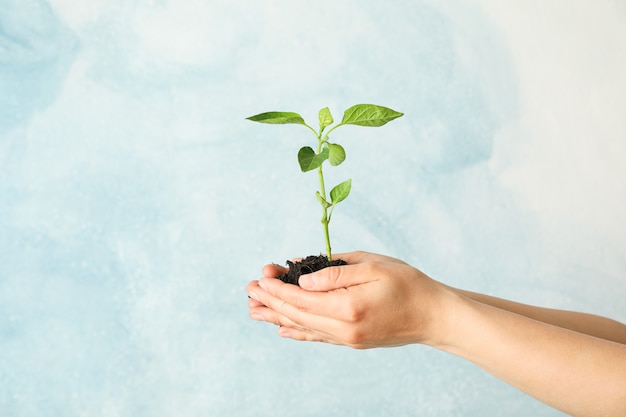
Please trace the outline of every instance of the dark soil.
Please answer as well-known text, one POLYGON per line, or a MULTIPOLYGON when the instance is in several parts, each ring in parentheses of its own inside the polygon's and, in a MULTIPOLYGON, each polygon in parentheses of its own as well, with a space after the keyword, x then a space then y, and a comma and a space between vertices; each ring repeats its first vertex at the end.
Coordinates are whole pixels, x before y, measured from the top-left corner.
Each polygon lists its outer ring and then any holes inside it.
POLYGON ((299 276, 320 270, 330 266, 348 265, 346 261, 339 259, 334 259, 329 263, 327 256, 321 254, 317 256, 309 256, 297 262, 286 261, 289 268, 289 271, 285 274, 278 277, 277 278, 286 283, 298 285, 299 280, 299 276))

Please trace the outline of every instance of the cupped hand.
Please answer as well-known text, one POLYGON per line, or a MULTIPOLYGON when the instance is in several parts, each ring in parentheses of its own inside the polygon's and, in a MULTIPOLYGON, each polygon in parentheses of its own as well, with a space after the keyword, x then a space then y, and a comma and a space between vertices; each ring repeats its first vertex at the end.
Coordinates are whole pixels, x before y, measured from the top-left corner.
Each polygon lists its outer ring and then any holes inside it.
POLYGON ((397 259, 364 252, 353 252, 335 255, 349 263, 344 266, 329 267, 300 277, 300 287, 285 283, 275 278, 285 272, 285 268, 275 265, 266 265, 263 270, 264 277, 248 284, 250 316, 254 319, 270 322, 280 326, 279 335, 297 340, 318 341, 349 346, 357 349, 397 346, 413 343, 428 343, 436 334, 438 319, 444 316, 441 302, 447 292, 446 287, 431 279, 417 269, 397 259))

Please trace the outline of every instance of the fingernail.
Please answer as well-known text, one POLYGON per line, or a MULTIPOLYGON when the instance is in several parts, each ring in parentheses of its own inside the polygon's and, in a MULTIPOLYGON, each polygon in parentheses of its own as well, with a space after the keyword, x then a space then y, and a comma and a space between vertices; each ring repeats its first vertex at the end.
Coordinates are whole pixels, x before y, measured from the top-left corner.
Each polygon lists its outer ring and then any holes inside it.
POLYGON ((253 299, 257 301, 260 301, 259 297, 256 293, 252 292, 249 292, 249 296, 253 299))
POLYGON ((286 338, 290 338, 292 337, 291 334, 288 329, 284 328, 285 327, 280 327, 279 330, 279 336, 286 338))
POLYGON ((267 288, 264 282, 262 281, 264 280, 260 280, 259 279, 258 284, 263 290, 267 291, 267 288))
POLYGON ((314 274, 307 274, 300 276, 298 283, 300 287, 304 288, 305 289, 313 289, 315 286, 316 281, 314 276, 311 276, 314 274))

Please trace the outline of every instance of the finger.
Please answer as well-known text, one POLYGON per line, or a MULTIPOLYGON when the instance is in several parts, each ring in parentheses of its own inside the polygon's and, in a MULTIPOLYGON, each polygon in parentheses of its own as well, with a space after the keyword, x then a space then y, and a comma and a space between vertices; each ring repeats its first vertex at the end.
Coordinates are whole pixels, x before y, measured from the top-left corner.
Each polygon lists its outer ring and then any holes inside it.
POLYGON ((304 290, 297 286, 284 283, 277 279, 263 278, 258 283, 256 288, 252 286, 251 291, 265 307, 256 307, 249 313, 261 315, 263 320, 278 324, 293 324, 288 327, 297 327, 316 331, 327 334, 338 334, 343 323, 354 320, 355 314, 355 307, 358 297, 353 294, 348 294, 346 289, 329 292, 312 292, 304 290))
POLYGON ((263 306, 263 304, 256 300, 250 297, 248 300, 248 304, 249 308, 260 307, 258 306, 263 306))
MULTIPOLYGON (((249 302, 248 300, 249 314, 252 319, 260 321, 265 321, 280 325, 290 325, 295 326, 295 323, 283 316, 277 311, 273 310, 266 305, 270 297, 263 288, 260 287, 258 281, 251 281, 248 286, 249 302)), ((287 304, 284 300, 278 309, 280 310, 287 304)), ((275 307, 278 304, 274 303, 275 307)))
POLYGON ((301 341, 320 342, 339 345, 343 344, 339 342, 327 337, 309 330, 285 326, 280 326, 278 332, 279 336, 296 340, 301 341))
POLYGON ((257 293, 259 292, 258 289, 259 288, 258 284, 258 280, 252 280, 247 286, 247 293, 250 301, 249 302, 249 307, 251 302, 260 304, 261 306, 262 304, 257 293))
POLYGON ((287 317, 265 306, 257 306, 250 309, 249 313, 250 317, 254 320, 260 321, 264 321, 270 323, 280 326, 286 326, 296 328, 300 327, 298 324, 292 321, 287 317))
POLYGON ((263 276, 273 278, 275 278, 284 274, 288 272, 288 269, 279 265, 275 264, 268 264, 263 267, 263 276))
POLYGON ((313 314, 319 314, 323 311, 327 316, 327 309, 332 303, 337 301, 337 297, 328 293, 320 292, 312 292, 304 290, 298 286, 286 283, 280 280, 272 278, 263 278, 257 282, 256 287, 252 287, 250 291, 257 299, 268 307, 279 311, 284 301, 296 310, 313 314))
POLYGON ((254 299, 273 310, 282 313, 286 304, 291 309, 303 312, 307 311, 309 306, 322 302, 320 298, 310 297, 314 295, 323 295, 305 291, 295 285, 286 283, 278 279, 265 277, 258 281, 251 284, 248 289, 250 295, 254 299))
POLYGON ((278 332, 280 337, 288 338, 300 341, 320 342, 325 343, 350 347, 354 349, 360 349, 358 350, 380 347, 377 344, 361 343, 360 342, 352 343, 346 340, 335 338, 331 335, 310 331, 307 329, 293 328, 286 326, 280 326, 278 332))
MULTIPOLYGON (((283 301, 276 310, 264 305, 259 305, 251 307, 249 313, 251 318, 258 321, 265 321, 283 327, 294 329, 304 333, 309 333, 318 335, 327 334, 328 330, 337 332, 341 324, 335 320, 300 312, 297 313, 301 319, 294 319, 290 318, 293 312, 289 310, 294 308, 283 301)), ((318 339, 331 340, 328 336, 324 337, 317 336, 318 339)))
POLYGON ((331 291, 308 291, 294 285, 285 283, 277 279, 263 278, 258 282, 257 287, 250 290, 257 294, 261 303, 279 314, 287 316, 291 321, 302 327, 324 331, 328 333, 333 333, 336 329, 336 322, 349 322, 359 315, 362 308, 363 288, 356 286, 348 288, 341 288, 331 291))
POLYGON ((333 254, 333 259, 341 259, 345 261, 349 264, 354 264, 368 262, 382 262, 399 263, 404 264, 405 262, 399 259, 383 255, 381 255, 363 251, 356 251, 352 252, 349 252, 337 254, 333 254))
POLYGON ((376 274, 377 263, 358 263, 341 266, 328 267, 310 274, 302 275, 299 280, 300 287, 309 291, 326 292, 335 290, 341 288, 347 288, 353 286, 370 282, 377 279, 376 274))
POLYGON ((279 334, 281 337, 290 338, 303 341, 314 341, 347 346, 359 349, 369 347, 356 340, 353 342, 350 341, 350 335, 358 337, 359 333, 346 328, 346 325, 340 321, 301 312, 302 320, 292 320, 289 316, 288 308, 292 308, 284 301, 280 307, 286 313, 284 314, 265 306, 255 307, 250 310, 250 317, 255 320, 265 321, 279 326, 279 334))

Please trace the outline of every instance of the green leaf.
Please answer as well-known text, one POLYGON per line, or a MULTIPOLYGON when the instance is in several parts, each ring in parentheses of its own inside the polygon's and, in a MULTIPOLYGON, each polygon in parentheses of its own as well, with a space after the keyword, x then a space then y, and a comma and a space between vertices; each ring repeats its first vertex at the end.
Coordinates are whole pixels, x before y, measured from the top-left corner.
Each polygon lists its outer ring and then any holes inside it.
POLYGON ((316 154, 312 148, 308 147, 302 147, 298 153, 298 159, 302 172, 306 172, 317 168, 321 166, 324 161, 329 158, 329 152, 328 148, 324 148, 320 154, 316 154))
POLYGON ((316 196, 318 200, 324 208, 327 208, 331 206, 331 204, 321 195, 319 191, 316 191, 316 196))
POLYGON ((340 144, 335 144, 327 143, 329 151, 329 161, 332 166, 336 166, 341 164, 346 158, 346 154, 344 149, 340 144))
POLYGON ((334 120, 328 107, 325 107, 319 111, 319 116, 318 114, 320 125, 320 132, 322 131, 328 126, 332 124, 334 120))
POLYGON ((342 201, 347 198, 350 192, 351 188, 351 178, 334 187, 331 191, 330 194, 332 204, 334 205, 342 201))
POLYGON ((347 109, 344 113, 342 124, 349 124, 362 126, 377 127, 381 126, 392 120, 402 116, 404 114, 382 106, 367 104, 358 104, 347 109))
POLYGON ((303 118, 299 114, 291 112, 267 112, 252 116, 247 118, 247 119, 255 122, 271 124, 299 124, 304 125, 305 123, 303 118))

